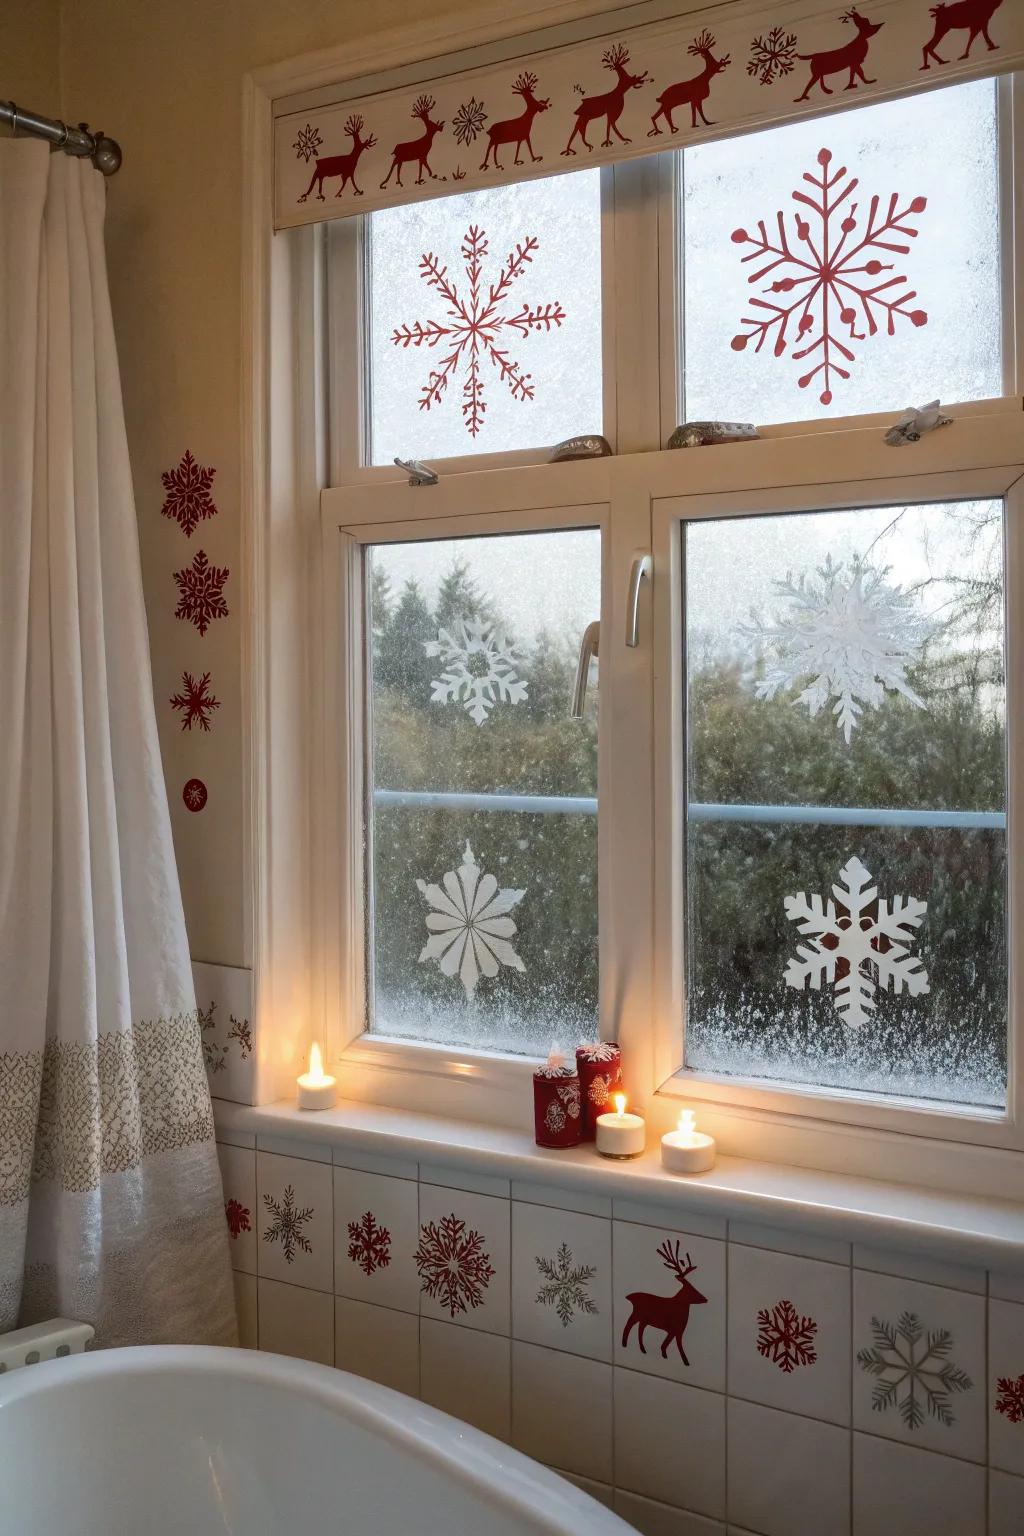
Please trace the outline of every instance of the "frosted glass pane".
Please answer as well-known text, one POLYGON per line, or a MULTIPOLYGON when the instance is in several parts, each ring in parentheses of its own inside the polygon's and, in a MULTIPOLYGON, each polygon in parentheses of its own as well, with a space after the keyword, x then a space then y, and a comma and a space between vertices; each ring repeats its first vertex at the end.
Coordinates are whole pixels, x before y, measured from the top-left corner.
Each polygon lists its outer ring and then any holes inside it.
POLYGON ((983 501, 712 521, 686 528, 688 771, 687 841, 687 1068, 711 1072, 978 1105, 1004 1104, 1007 1036, 1005 696, 1002 503, 983 501))
POLYGON ((578 433, 603 431, 600 210, 600 172, 596 170, 429 200, 376 212, 369 216, 371 436, 371 463, 389 463, 396 455, 435 458, 544 446, 578 433))
POLYGON ((1002 395, 996 88, 993 80, 983 80, 683 151, 685 414, 688 419, 728 419, 761 424, 902 408, 938 397, 949 403, 1002 395), (861 247, 871 219, 882 244, 861 247), (825 317, 830 335, 828 381, 823 370, 825 317), (832 209, 826 221, 795 193, 832 209), (780 351, 781 311, 791 309, 780 351), (893 193, 896 228, 885 230, 893 193), (891 318, 881 301, 896 299, 897 308, 891 318), (832 153, 825 166, 817 158, 824 149, 832 153), (865 307, 863 291, 878 291, 865 307), (782 240, 794 259, 782 259, 782 240), (841 198, 852 177, 859 184, 841 198))
POLYGON ((582 631, 600 612, 600 533, 584 530, 373 546, 368 553, 372 759, 372 1031, 468 1047, 543 1055, 555 1039, 566 1049, 597 1032, 597 714, 593 688, 583 721, 568 718, 569 699, 582 631))

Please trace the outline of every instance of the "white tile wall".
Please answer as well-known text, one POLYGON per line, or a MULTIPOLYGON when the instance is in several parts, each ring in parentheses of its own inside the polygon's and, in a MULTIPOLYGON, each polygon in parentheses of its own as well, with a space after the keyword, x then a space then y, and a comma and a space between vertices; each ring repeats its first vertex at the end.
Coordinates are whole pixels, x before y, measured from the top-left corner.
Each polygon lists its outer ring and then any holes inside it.
POLYGON ((608 1503, 645 1536, 1024 1536, 1024 1423, 996 1410, 998 1380, 1024 1373, 1024 1277, 999 1273, 980 1285, 975 1270, 930 1265, 926 1259, 813 1241, 796 1232, 743 1223, 724 1221, 634 1202, 592 1201, 575 1194, 409 1162, 304 1143, 233 1137, 220 1150, 226 1197, 250 1211, 250 1229, 232 1240, 241 1343, 343 1367, 424 1400, 526 1450, 608 1503), (877 1347, 871 1317, 897 1329, 906 1312, 949 1339, 931 1361, 915 1355, 923 1421, 911 1429, 899 1407, 905 1381, 887 1408, 871 1409, 872 1376, 857 1362, 857 1351, 877 1347), (464 1313, 426 1295, 415 1255, 426 1229, 446 1219, 463 1224, 454 1237, 487 1256, 476 1308, 463 1288, 464 1313), (688 1365, 664 1329, 649 1321, 641 1355, 636 1324, 622 1346, 632 1292, 670 1303, 680 1284, 656 1253, 660 1243, 678 1241, 695 1266, 688 1279, 708 1300, 692 1305, 682 1337, 688 1365), (815 1357, 787 1372, 757 1348, 757 1312, 786 1301, 817 1325, 811 1336, 815 1357), (349 1257, 350 1227, 368 1212, 388 1231, 388 1263, 367 1269, 349 1257), (949 1362, 971 1378, 969 1390, 947 1393, 952 1425, 933 1412, 920 1388, 949 1362), (572 1304, 567 1324, 554 1303, 538 1302, 540 1255, 566 1277, 572 1304), (265 1237, 289 1187, 291 1218, 311 1250, 265 1237), (580 1292, 593 1300, 595 1313, 578 1306, 580 1292))

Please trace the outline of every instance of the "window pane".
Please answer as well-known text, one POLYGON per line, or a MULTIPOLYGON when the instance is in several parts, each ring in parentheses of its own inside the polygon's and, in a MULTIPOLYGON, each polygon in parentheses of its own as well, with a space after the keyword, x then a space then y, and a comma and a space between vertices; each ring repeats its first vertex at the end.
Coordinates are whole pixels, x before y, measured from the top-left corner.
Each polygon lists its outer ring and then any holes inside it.
POLYGON ((582 631, 600 612, 600 533, 588 529, 373 546, 368 552, 372 755, 372 1000, 369 1027, 381 1033, 474 1048, 540 1054, 556 1039, 566 1048, 597 1032, 597 711, 592 687, 584 720, 569 719, 569 700, 582 631))
POLYGON ((683 151, 685 410, 687 419, 726 419, 761 424, 902 408, 938 397, 948 403, 1002 395, 996 82, 983 80, 683 151))
POLYGON ((974 1105, 1000 1106, 1005 1102, 1007 1032, 1005 714, 1002 503, 981 501, 690 523, 685 529, 688 745, 686 1066, 690 1069, 974 1105))
POLYGON ((369 215, 369 333, 371 401, 371 464, 390 463, 395 456, 446 457, 544 446, 578 433, 603 431, 602 384, 600 171, 595 170, 403 205, 369 215))

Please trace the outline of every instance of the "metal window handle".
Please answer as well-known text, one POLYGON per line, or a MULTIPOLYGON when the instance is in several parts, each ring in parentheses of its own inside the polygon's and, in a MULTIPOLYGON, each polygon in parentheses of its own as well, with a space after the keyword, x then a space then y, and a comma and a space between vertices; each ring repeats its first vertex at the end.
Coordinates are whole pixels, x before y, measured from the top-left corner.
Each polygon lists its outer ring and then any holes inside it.
POLYGON ((588 624, 582 636, 578 663, 569 712, 571 719, 583 719, 591 661, 599 655, 600 622, 595 620, 588 624))
POLYGON ((653 565, 651 553, 645 553, 634 558, 631 567, 627 600, 626 647, 635 648, 639 645, 639 612, 641 583, 645 580, 651 581, 653 565))

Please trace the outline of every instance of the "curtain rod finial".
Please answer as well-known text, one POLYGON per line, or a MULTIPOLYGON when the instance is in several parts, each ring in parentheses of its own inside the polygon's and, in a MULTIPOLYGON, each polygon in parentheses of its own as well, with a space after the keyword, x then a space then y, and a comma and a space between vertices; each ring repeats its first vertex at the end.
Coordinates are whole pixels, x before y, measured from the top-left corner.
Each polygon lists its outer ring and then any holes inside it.
POLYGON ((93 135, 94 141, 94 146, 91 157, 92 163, 103 175, 108 177, 114 175, 120 168, 123 158, 120 144, 98 131, 93 135))

